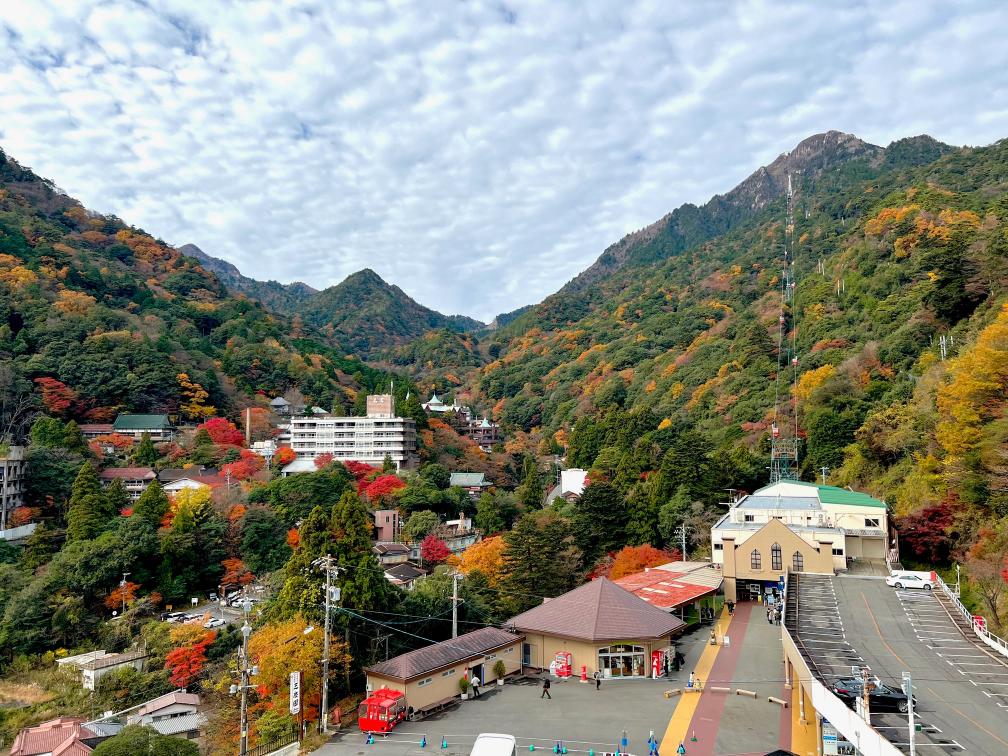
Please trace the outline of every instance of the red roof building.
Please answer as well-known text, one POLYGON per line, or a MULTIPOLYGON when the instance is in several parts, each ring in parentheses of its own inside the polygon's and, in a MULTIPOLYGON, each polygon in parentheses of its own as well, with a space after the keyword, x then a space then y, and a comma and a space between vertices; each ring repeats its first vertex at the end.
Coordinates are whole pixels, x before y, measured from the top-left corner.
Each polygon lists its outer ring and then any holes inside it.
POLYGON ((85 756, 94 750, 81 740, 100 736, 83 726, 84 719, 72 717, 61 717, 33 727, 22 729, 15 738, 11 751, 11 756, 38 756, 51 754, 53 756, 85 756))
POLYGON ((721 574, 705 562, 674 562, 654 568, 648 568, 643 571, 617 579, 615 583, 653 606, 668 611, 683 609, 705 596, 716 593, 720 588, 722 581, 721 574))

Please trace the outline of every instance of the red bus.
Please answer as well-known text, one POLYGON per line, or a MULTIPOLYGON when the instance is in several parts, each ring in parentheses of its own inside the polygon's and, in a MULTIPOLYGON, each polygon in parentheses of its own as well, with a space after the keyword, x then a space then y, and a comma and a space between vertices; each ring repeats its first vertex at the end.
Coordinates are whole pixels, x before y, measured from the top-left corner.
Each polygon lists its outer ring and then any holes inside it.
POLYGON ((405 696, 402 692, 383 687, 371 694, 360 704, 358 712, 358 723, 362 732, 385 733, 391 731, 394 726, 406 718, 408 708, 405 696))

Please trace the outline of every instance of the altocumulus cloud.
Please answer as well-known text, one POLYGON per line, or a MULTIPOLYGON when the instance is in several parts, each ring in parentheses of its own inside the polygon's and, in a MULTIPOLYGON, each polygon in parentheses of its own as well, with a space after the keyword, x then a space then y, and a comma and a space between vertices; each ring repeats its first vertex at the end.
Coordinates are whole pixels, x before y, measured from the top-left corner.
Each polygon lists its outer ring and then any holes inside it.
POLYGON ((951 143, 983 144, 1003 137, 1008 109, 1008 10, 1002 2, 677 3, 663 0, 414 2, 89 2, 8 0, 0 5, 0 145, 97 211, 113 212, 173 243, 193 242, 256 277, 328 285, 368 265, 427 305, 483 317, 543 298, 589 264, 606 245, 686 201, 703 202, 812 133, 836 127, 877 143, 925 132, 951 143))

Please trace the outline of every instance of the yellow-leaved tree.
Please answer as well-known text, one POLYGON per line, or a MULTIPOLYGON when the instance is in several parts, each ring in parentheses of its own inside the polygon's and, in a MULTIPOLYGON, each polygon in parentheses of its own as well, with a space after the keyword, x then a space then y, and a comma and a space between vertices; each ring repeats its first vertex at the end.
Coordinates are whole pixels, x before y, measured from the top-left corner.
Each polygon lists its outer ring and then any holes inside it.
POLYGON ((481 540, 469 547, 462 553, 459 568, 462 573, 467 575, 476 570, 483 573, 491 586, 497 586, 502 576, 503 570, 503 554, 506 547, 502 536, 492 536, 481 540))
POLYGON ((188 419, 200 421, 213 417, 216 412, 216 408, 208 404, 209 393, 198 383, 192 380, 187 373, 182 372, 177 375, 177 380, 184 400, 179 407, 182 414, 188 419))

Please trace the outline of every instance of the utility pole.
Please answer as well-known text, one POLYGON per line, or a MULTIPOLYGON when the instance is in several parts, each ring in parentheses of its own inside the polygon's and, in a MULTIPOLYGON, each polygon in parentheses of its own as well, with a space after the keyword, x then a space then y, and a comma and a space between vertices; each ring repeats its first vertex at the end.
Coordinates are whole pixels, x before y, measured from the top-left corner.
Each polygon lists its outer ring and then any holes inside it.
MULTIPOLYGON (((869 678, 870 668, 866 666, 861 668, 862 692, 863 718, 870 726, 870 709, 869 705, 870 701, 870 686, 869 678)), ((873 689, 874 685, 870 685, 873 689)))
POLYGON ((684 523, 676 528, 675 534, 679 537, 681 544, 682 561, 687 561, 686 542, 687 529, 685 523, 684 523))
POLYGON ((831 469, 827 466, 823 466, 820 468, 822 477, 822 484, 825 485, 827 484, 827 476, 831 469))
POLYGON ((252 631, 248 618, 252 603, 246 598, 243 603, 244 623, 241 630, 243 639, 239 652, 239 664, 240 684, 230 686, 230 691, 232 695, 240 692, 240 731, 239 756, 246 756, 248 745, 248 723, 247 692, 250 686, 250 677, 258 674, 258 667, 249 665, 248 652, 248 641, 252 631))
POLYGON ((915 717, 911 674, 905 671, 901 674, 903 683, 902 688, 907 697, 908 711, 909 746, 910 752, 910 756, 916 756, 915 737, 915 717))
POLYGON ((120 583, 121 594, 122 602, 122 613, 125 614, 126 608, 126 579, 130 572, 123 572, 123 577, 120 583))
POLYGON ((452 573, 452 586, 453 590, 452 599, 452 638, 457 638, 458 634, 458 606, 461 601, 458 595, 458 585, 462 575, 456 571, 452 573))
POLYGON ((332 578, 338 575, 338 570, 330 553, 325 556, 312 563, 324 569, 326 575, 325 588, 325 607, 322 669, 321 710, 320 714, 319 733, 328 734, 328 688, 330 653, 330 628, 331 600, 339 601, 339 587, 332 586, 332 578))

